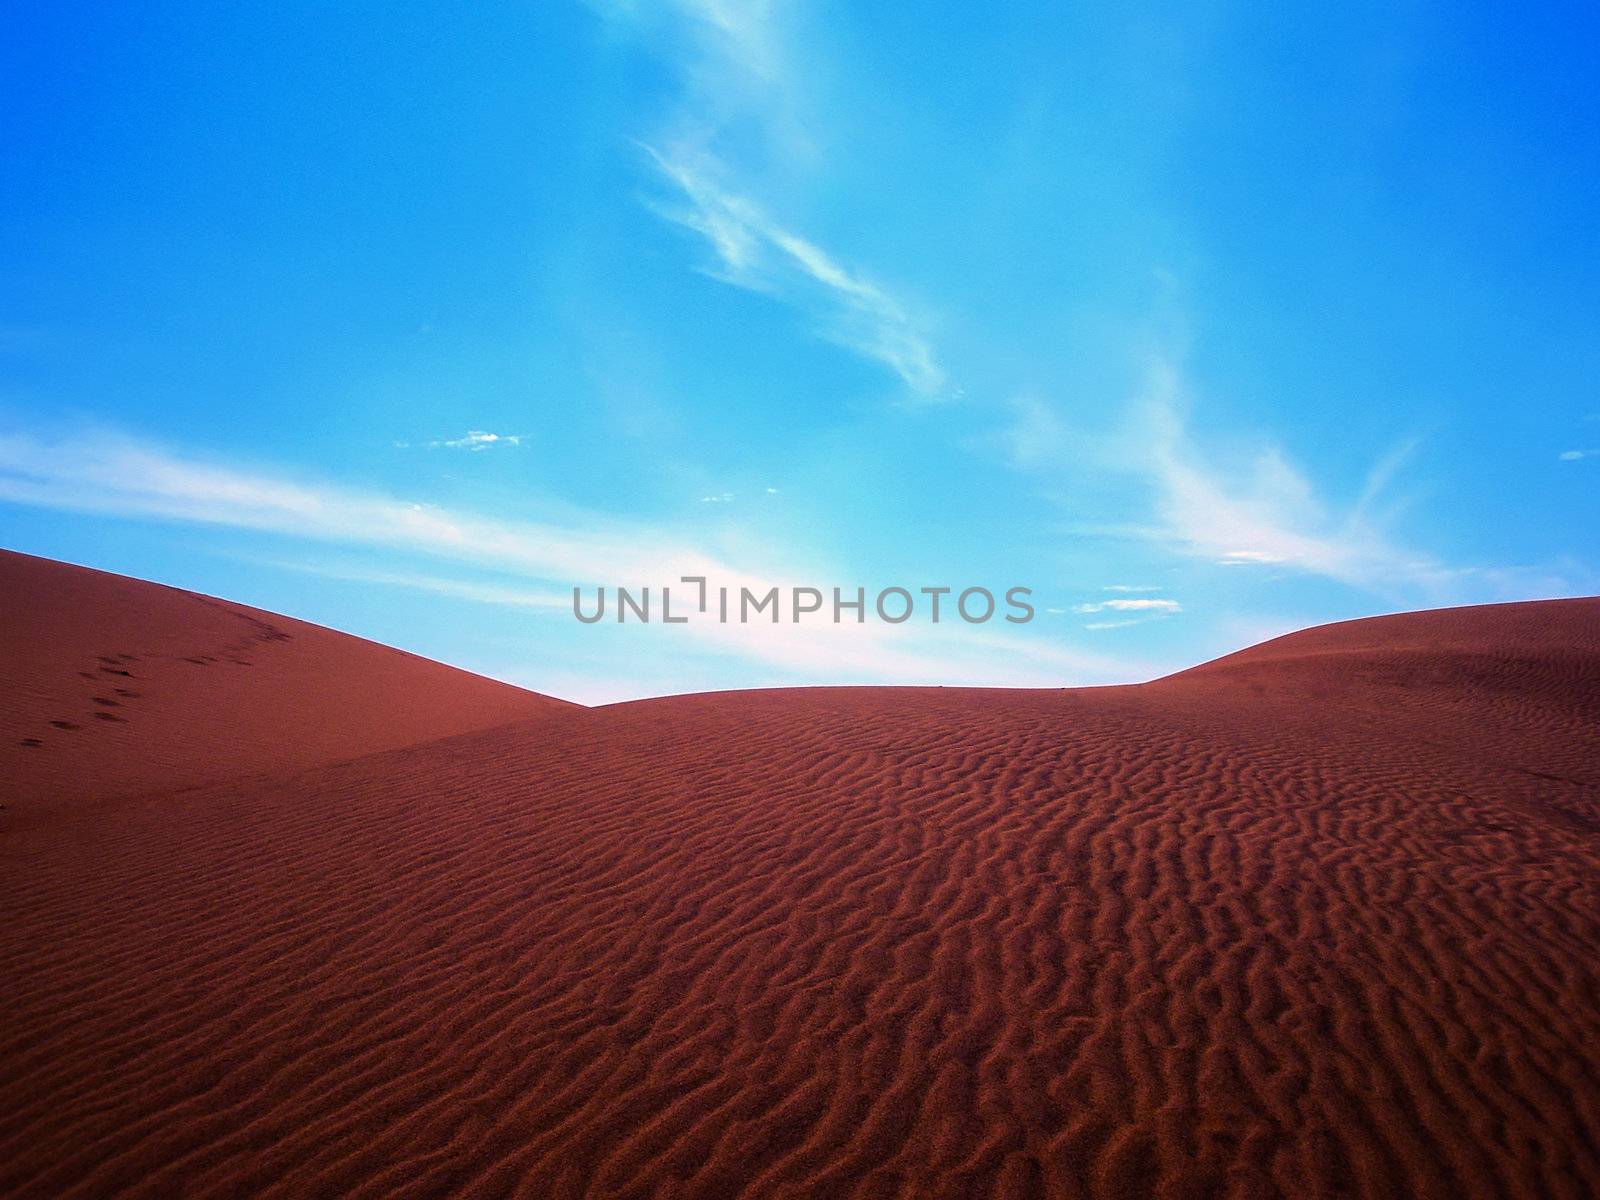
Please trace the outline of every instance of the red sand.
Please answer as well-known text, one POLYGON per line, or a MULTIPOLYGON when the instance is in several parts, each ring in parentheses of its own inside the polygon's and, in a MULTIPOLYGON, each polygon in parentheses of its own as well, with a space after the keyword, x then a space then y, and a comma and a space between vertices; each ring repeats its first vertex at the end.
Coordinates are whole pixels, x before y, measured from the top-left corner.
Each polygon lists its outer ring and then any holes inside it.
MULTIPOLYGON (((1080 690, 814 689, 686 696, 589 710, 534 704, 531 721, 416 743, 299 770, 117 800, 20 800, 1 816, 0 1194, 29 1196, 1070 1197, 1596 1196, 1600 1188, 1600 601, 1587 599, 1418 614, 1314 629, 1147 686, 1080 690)), ((296 669, 338 678, 350 706, 391 704, 368 645, 254 613, 318 649, 296 669)), ((90 603, 94 589, 144 586, 27 562, 33 607, 90 603)), ((314 737, 322 716, 286 703, 257 716, 247 746, 314 737)), ((142 645, 112 613, 60 653, 89 660, 142 645)), ((214 668, 166 677, 222 706, 252 675, 214 668)), ((146 734, 169 760, 184 749, 193 715, 172 707, 146 734)), ((7 701, 37 681, 8 659, 7 701)), ((150 600, 143 634, 178 639, 150 600)), ((55 748, 21 749, 9 724, 3 765, 55 748)))
POLYGON ((170 791, 241 775, 313 766, 506 723, 572 706, 354 637, 211 597, 0 550, 0 738, 0 765, 16 799, 28 801, 100 799, 154 790, 170 791))

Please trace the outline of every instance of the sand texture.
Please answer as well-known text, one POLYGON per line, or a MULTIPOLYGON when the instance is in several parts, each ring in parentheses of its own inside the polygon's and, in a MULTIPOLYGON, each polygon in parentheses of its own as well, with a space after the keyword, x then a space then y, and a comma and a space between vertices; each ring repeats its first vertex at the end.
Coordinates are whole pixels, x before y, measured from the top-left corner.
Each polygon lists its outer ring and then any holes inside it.
POLYGON ((36 1197, 1419 1197, 1600 1196, 1600 600, 1557 601, 1402 615, 1309 630, 1149 685, 1079 690, 805 689, 686 696, 591 709, 563 705, 274 615, 14 555, 2 560, 6 637, 0 765, 19 785, 0 818, 0 1195, 36 1197))

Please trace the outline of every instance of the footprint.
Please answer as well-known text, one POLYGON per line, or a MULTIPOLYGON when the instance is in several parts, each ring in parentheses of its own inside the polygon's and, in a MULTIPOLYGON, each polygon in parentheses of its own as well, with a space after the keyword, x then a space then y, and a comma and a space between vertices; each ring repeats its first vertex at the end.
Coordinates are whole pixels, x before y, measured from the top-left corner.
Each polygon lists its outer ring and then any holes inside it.
POLYGON ((21 745, 25 747, 34 748, 39 748, 43 746, 42 739, 31 737, 21 739, 21 745))
POLYGON ((131 672, 119 668, 103 666, 97 669, 100 673, 130 678, 132 677, 131 672))
POLYGON ((141 693, 130 689, 122 688, 114 688, 114 693, 118 696, 131 699, 139 698, 141 693))
POLYGON ((53 727, 64 730, 73 731, 81 729, 81 726, 69 720, 52 720, 50 723, 53 727))
POLYGON ((120 707, 121 703, 120 701, 106 697, 97 696, 93 698, 93 702, 105 707, 120 707))
POLYGON ((95 719, 103 721, 126 723, 125 718, 109 712, 96 712, 94 715, 95 719))

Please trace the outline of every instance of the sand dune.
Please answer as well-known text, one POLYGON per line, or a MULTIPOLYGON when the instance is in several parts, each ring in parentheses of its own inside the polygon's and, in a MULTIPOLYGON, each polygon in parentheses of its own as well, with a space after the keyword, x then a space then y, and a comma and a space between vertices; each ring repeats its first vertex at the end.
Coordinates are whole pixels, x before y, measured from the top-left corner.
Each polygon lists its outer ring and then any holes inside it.
MULTIPOLYGON (((587 710, 535 703, 529 720, 443 736, 385 748, 351 737, 343 761, 250 762, 253 775, 106 804, 21 801, 0 817, 0 963, 9 999, 0 1035, 0 1193, 22 1196, 1075 1197, 1596 1196, 1600 1178, 1600 600, 1422 613, 1311 630, 1143 687, 1070 690, 806 689, 688 696, 587 710)), ((314 631, 351 704, 388 702, 376 648, 314 631)), ((139 649, 110 616, 79 628, 78 658, 139 649)), ((299 717, 288 703, 256 718, 245 747, 299 717)), ((84 579, 24 563, 39 574, 28 602, 56 604, 48 581, 84 579)), ((167 676, 175 693, 224 676, 199 669, 167 676)), ((309 627, 251 613, 310 647, 309 627)), ((20 695, 33 667, 6 666, 6 689, 20 695)), ((168 716, 161 754, 181 745, 182 718, 168 716)))
POLYGON ((353 637, 223 600, 0 550, 0 731, 0 769, 19 801, 73 801, 179 788, 246 774, 311 766, 527 718, 569 705, 353 637))

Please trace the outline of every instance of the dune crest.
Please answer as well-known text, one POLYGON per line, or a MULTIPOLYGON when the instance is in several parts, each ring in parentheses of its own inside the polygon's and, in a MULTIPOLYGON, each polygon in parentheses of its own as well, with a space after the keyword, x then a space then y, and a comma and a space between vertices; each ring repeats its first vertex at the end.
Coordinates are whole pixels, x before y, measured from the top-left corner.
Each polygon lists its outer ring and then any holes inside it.
POLYGON ((18 801, 59 803, 181 788, 241 775, 297 769, 519 720, 569 707, 564 703, 342 633, 219 599, 8 551, 0 552, 0 768, 18 801))
POLYGON ((1600 600, 1417 614, 1308 631, 1149 685, 1061 691, 842 688, 691 695, 588 710, 532 703, 529 719, 107 806, 59 806, 15 829, 0 815, 0 967, 12 1000, 0 1036, 0 1193, 19 1196, 1045 1197, 1578 1197, 1600 1195, 1600 699, 1594 683, 1600 600))

